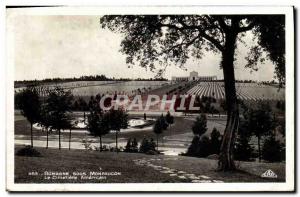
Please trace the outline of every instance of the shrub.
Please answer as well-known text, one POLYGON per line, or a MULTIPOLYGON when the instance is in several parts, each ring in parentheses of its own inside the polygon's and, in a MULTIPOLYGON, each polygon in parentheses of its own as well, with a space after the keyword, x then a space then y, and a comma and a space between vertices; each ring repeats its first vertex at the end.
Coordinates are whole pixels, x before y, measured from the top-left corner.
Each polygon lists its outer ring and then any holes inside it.
POLYGON ((152 137, 149 141, 147 138, 144 138, 141 143, 140 147, 139 148, 139 152, 142 153, 148 153, 150 151, 156 151, 155 149, 156 145, 153 138, 152 137))
POLYGON ((133 139, 133 140, 130 138, 129 138, 125 147, 124 152, 138 152, 138 144, 136 138, 133 139))
POLYGON ((109 150, 111 152, 121 152, 123 149, 123 147, 117 147, 119 148, 114 147, 110 147, 109 150))
POLYGON ((252 156, 253 156, 253 148, 249 143, 249 138, 246 137, 242 135, 239 135, 236 142, 234 149, 234 157, 236 160, 245 161, 250 161, 252 156))
POLYGON ((220 150, 221 142, 221 135, 219 131, 215 128, 214 127, 211 133, 210 146, 211 151, 210 149, 210 154, 219 154, 220 150))
POLYGON ((192 130, 194 134, 199 136, 199 137, 204 134, 207 130, 207 119, 205 114, 201 114, 201 115, 197 117, 195 122, 194 123, 192 127, 192 130))
POLYGON ((30 146, 25 146, 25 147, 17 151, 16 155, 18 156, 22 156, 35 157, 41 157, 41 153, 36 150, 30 146))
POLYGON ((187 151, 184 155, 188 156, 201 157, 206 157, 211 154, 210 145, 210 141, 208 137, 204 136, 200 139, 200 137, 199 136, 195 136, 192 141, 192 142, 187 151))
POLYGON ((258 156, 258 152, 257 155, 254 155, 253 151, 254 151, 253 147, 250 144, 251 133, 248 129, 247 124, 247 122, 241 122, 240 124, 239 131, 234 148, 234 157, 236 160, 245 161, 250 161, 252 156, 253 157, 258 156))
POLYGON ((198 136, 194 136, 193 140, 192 140, 191 144, 188 148, 187 152, 184 154, 182 155, 191 156, 195 156, 197 155, 199 151, 199 147, 200 137, 198 136))
POLYGON ((126 144, 124 152, 131 152, 131 139, 130 137, 127 141, 127 144, 126 144))
POLYGON ((209 138, 205 136, 203 136, 200 141, 199 146, 199 151, 197 156, 200 157, 206 157, 211 154, 210 142, 209 138))
POLYGON ((267 161, 272 162, 279 162, 283 160, 284 153, 284 149, 281 143, 275 139, 274 135, 272 135, 268 137, 264 142, 262 150, 262 158, 267 161))

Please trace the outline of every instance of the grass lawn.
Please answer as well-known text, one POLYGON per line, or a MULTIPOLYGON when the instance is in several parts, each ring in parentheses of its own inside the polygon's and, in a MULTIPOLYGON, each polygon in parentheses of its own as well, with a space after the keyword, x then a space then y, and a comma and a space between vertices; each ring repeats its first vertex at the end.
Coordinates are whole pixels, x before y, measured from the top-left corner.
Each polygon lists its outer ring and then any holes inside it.
POLYGON ((79 150, 68 150, 64 149, 60 150, 54 149, 36 148, 42 155, 42 157, 33 157, 15 156, 15 183, 66 183, 80 182, 95 183, 99 182, 110 183, 126 183, 149 182, 179 182, 174 178, 170 178, 167 174, 162 174, 154 170, 135 166, 133 160, 141 156, 140 154, 113 153, 109 152, 102 152, 79 150), (43 174, 45 171, 60 172, 68 172, 72 173, 74 172, 89 173, 90 171, 94 171, 98 172, 100 168, 105 172, 120 172, 121 176, 108 176, 106 180, 45 180, 43 174), (27 173, 36 171, 41 175, 35 176, 31 176, 27 173))
MULTIPOLYGON (((40 157, 33 157, 15 156, 15 183, 78 183, 82 182, 87 183, 149 183, 186 182, 190 182, 190 179, 183 179, 177 176, 172 176, 169 174, 153 168, 158 166, 181 173, 203 177, 213 182, 216 180, 226 182, 265 182, 284 181, 284 177, 278 170, 284 171, 284 164, 272 165, 278 167, 275 170, 271 165, 252 163, 240 163, 240 168, 248 172, 236 171, 238 172, 215 172, 217 161, 208 159, 177 156, 153 155, 149 155, 134 153, 97 152, 95 151, 56 149, 35 148, 43 155, 40 157), (80 179, 75 180, 71 179, 60 179, 52 180, 44 179, 43 173, 46 171, 51 172, 68 172, 70 173, 77 172, 89 174, 92 171, 99 172, 100 168, 102 172, 117 172, 122 174, 115 176, 106 176, 106 179, 97 180, 95 179, 84 180, 80 179), (278 179, 264 179, 259 177, 259 173, 267 170, 271 169, 278 173, 278 179), (139 165, 136 161, 139 160, 147 161, 148 165, 139 165), (29 175, 28 172, 38 172, 38 175, 29 175), (257 175, 250 170, 255 168, 257 175)), ((16 151, 23 146, 16 146, 16 151)))

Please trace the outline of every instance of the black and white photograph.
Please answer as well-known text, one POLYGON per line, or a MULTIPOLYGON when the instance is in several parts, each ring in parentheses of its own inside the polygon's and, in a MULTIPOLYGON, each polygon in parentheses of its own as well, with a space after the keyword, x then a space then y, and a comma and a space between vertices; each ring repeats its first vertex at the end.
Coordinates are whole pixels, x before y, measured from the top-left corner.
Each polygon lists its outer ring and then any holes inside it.
POLYGON ((146 191, 150 192, 165 191, 209 191, 213 192, 228 191, 294 191, 295 183, 294 68, 294 10, 292 6, 261 7, 257 6, 207 7, 195 6, 173 6, 84 7, 76 6, 38 7, 6 6, 6 58, 7 64, 6 103, 7 191, 146 191))

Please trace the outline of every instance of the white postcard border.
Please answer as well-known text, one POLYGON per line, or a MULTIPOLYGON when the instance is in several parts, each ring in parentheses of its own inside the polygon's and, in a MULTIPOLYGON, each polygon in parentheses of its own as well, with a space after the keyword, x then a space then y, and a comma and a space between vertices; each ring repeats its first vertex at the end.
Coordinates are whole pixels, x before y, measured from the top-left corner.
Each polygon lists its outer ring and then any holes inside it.
POLYGON ((294 96, 295 92, 294 85, 294 35, 293 12, 293 7, 289 6, 276 6, 272 7, 268 6, 191 6, 184 7, 180 6, 138 6, 134 7, 130 6, 114 7, 107 6, 97 7, 53 7, 25 8, 27 9, 18 8, 17 10, 11 9, 7 13, 7 23, 15 17, 22 15, 93 15, 114 14, 285 14, 286 16, 286 128, 287 132, 286 137, 286 183, 150 183, 130 183, 112 184, 108 183, 102 184, 14 184, 14 101, 13 97, 14 93, 14 82, 13 29, 7 25, 6 34, 6 113, 6 123, 7 151, 6 155, 7 183, 7 190, 10 191, 294 191, 295 161, 294 155, 295 151, 294 137, 295 127, 294 117, 295 103, 294 96))

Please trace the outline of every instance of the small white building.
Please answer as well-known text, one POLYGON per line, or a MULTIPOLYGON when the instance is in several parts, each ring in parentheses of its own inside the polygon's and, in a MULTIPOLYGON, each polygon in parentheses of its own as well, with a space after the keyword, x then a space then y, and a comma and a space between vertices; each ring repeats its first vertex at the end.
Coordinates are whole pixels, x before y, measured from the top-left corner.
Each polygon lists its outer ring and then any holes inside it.
POLYGON ((198 76, 198 72, 194 71, 192 71, 189 76, 185 77, 177 77, 173 76, 172 79, 172 81, 212 81, 217 80, 217 76, 198 76))

